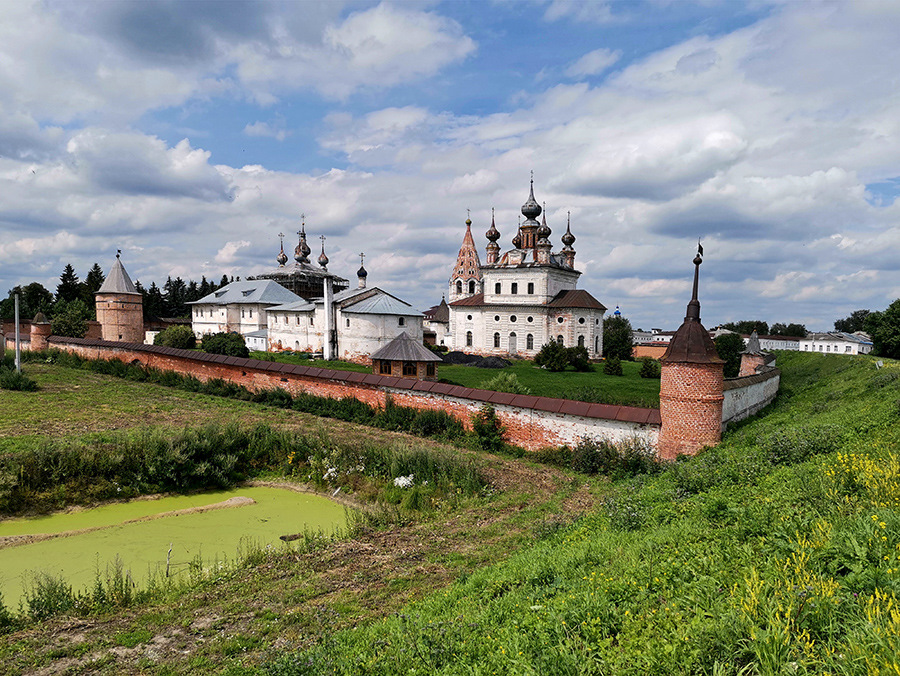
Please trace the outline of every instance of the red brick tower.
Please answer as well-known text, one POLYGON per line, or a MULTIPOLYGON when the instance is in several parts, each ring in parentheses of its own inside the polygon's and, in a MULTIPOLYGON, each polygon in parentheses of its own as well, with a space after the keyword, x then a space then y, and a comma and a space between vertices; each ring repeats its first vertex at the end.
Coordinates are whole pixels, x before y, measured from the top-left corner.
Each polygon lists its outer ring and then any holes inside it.
POLYGON ((51 334, 52 327, 42 312, 38 313, 31 322, 30 331, 30 351, 34 352, 47 350, 48 346, 48 339, 51 334))
POLYGON ((142 300, 142 295, 136 288, 121 263, 119 252, 109 274, 101 287, 95 295, 97 319, 101 326, 103 340, 139 343, 143 343, 144 339, 142 300))
POLYGON ((694 454, 703 447, 717 444, 721 438, 723 397, 723 377, 724 361, 718 357, 714 344, 700 320, 700 304, 698 298, 699 267, 702 262, 702 247, 698 247, 698 253, 693 262, 695 266, 692 298, 688 305, 684 322, 674 335, 664 356, 660 359, 662 367, 661 373, 660 408, 662 423, 658 446, 659 459, 674 459, 680 454, 694 454))
POLYGON ((480 260, 471 232, 472 219, 466 218, 466 231, 463 242, 458 254, 457 261, 449 281, 449 298, 451 302, 472 296, 482 292, 482 276, 480 260))

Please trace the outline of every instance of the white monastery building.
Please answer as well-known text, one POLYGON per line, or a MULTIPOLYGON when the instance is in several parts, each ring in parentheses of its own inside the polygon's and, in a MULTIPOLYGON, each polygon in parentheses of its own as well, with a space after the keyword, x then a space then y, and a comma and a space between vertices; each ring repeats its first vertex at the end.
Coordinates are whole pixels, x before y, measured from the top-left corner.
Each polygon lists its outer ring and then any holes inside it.
POLYGON ((530 194, 521 211, 525 218, 512 241, 513 249, 501 254, 498 242, 500 235, 493 218, 487 233, 486 262, 481 264, 471 231, 471 220, 467 219, 465 236, 449 281, 449 327, 445 341, 455 350, 486 355, 515 355, 534 357, 544 343, 554 340, 567 347, 583 345, 591 358, 600 358, 603 350, 603 318, 606 308, 588 292, 576 288, 581 272, 574 268, 575 252, 572 246, 575 240, 569 225, 561 240, 564 248, 554 254, 545 215, 540 223, 536 220, 543 210, 535 200, 532 181, 530 194))
MULTIPOLYGON (((377 287, 366 288, 367 272, 362 264, 357 272, 358 285, 356 289, 346 289, 347 281, 327 271, 328 258, 324 251, 324 240, 318 270, 309 264, 305 232, 301 232, 301 243, 297 250, 297 265, 288 273, 267 275, 271 277, 234 282, 193 303, 192 326, 197 337, 216 332, 236 332, 242 335, 250 349, 264 351, 289 351, 321 354, 326 358, 368 363, 370 355, 404 332, 411 338, 421 342, 423 338, 423 315, 407 303, 377 287), (283 278, 295 283, 299 279, 310 287, 318 281, 322 297, 304 299, 274 280, 283 278)), ((281 267, 288 261, 282 246, 277 259, 281 267)))
POLYGON ((864 332, 849 333, 841 332, 827 332, 825 333, 811 333, 799 341, 801 351, 810 351, 823 353, 856 355, 861 354, 869 354, 873 348, 873 343, 870 337, 864 332))

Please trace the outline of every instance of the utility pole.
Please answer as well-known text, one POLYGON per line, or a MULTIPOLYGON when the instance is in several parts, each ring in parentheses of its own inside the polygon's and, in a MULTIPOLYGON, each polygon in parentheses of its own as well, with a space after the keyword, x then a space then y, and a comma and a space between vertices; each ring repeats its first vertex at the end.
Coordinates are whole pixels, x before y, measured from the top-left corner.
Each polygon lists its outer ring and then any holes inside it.
POLYGON ((21 373, 20 337, 19 302, 19 293, 15 293, 14 301, 15 341, 15 363, 17 372, 21 373))

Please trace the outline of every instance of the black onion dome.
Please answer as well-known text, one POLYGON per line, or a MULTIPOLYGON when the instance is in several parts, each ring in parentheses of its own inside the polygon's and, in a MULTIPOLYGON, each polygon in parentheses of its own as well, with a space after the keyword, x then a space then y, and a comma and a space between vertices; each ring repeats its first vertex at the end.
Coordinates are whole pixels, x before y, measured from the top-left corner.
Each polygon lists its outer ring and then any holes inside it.
POLYGON ((500 234, 495 225, 495 220, 492 213, 492 220, 491 225, 489 229, 485 235, 488 240, 494 243, 500 238, 500 234))
POLYGON ((548 239, 551 234, 551 230, 548 226, 546 222, 546 212, 544 211, 541 224, 538 228, 537 232, 537 236, 539 240, 544 239, 548 239))
POLYGON ((576 239, 572 234, 570 230, 570 223, 567 222, 567 228, 566 233, 562 236, 561 240, 564 245, 569 247, 573 244, 576 239))
POLYGON ((364 278, 366 278, 368 274, 365 268, 361 265, 361 266, 357 272, 357 277, 364 278))
POLYGON ((526 219, 533 220, 537 218, 542 212, 542 208, 535 200, 533 192, 533 179, 531 182, 530 194, 528 199, 522 207, 521 210, 522 215, 526 217, 526 219))
POLYGON ((521 233, 517 232, 516 236, 513 238, 512 243, 515 248, 520 248, 522 243, 521 233))
POLYGON ((287 255, 285 254, 282 245, 282 248, 276 258, 276 260, 280 266, 284 266, 288 259, 287 255))

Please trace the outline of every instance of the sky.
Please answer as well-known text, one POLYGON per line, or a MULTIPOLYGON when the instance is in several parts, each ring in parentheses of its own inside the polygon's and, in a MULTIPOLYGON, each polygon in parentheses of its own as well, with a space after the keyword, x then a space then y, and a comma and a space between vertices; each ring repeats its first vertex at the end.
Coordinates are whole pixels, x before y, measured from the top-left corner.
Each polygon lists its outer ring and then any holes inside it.
POLYGON ((581 287, 631 320, 633 327, 675 329, 685 315, 698 237, 705 251, 700 290, 704 325, 753 318, 825 330, 857 308, 883 309, 900 295, 900 38, 900 2, 786 2, 506 0, 294 2, 46 1, 5 3, 0 22, 0 291, 36 280, 54 291, 67 262, 83 278, 95 261, 108 272, 118 248, 130 276, 143 282, 253 275, 275 268, 281 232, 291 256, 303 215, 314 255, 325 245, 330 271, 354 281, 362 251, 370 282, 422 310, 441 301, 470 213, 482 260, 493 208, 503 250, 510 248, 533 171, 535 198, 545 205, 555 251, 570 217, 581 287))

